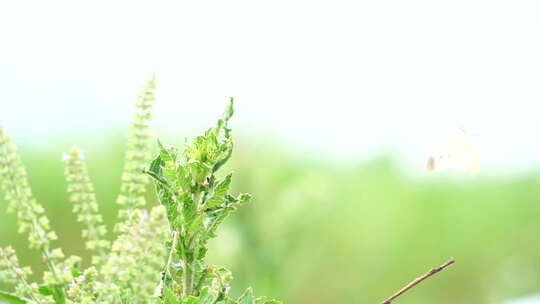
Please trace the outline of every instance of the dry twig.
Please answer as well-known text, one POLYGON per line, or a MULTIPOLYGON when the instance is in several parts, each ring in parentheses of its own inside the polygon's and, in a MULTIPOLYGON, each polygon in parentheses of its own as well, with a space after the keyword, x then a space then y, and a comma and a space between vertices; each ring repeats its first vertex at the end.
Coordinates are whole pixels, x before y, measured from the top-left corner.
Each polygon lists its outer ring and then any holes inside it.
POLYGON ((393 295, 381 302, 381 304, 389 304, 395 299, 405 292, 429 277, 441 271, 454 263, 455 263, 455 259, 451 258, 441 266, 434 268, 430 270, 426 273, 420 277, 417 278, 408 284, 393 295))

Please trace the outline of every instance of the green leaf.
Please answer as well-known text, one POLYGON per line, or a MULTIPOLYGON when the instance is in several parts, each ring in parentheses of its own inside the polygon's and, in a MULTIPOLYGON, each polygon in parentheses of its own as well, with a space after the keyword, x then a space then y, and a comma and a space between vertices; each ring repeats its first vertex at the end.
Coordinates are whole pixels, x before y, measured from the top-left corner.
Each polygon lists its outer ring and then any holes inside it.
POLYGON ((203 287, 199 295, 199 304, 212 304, 215 302, 216 296, 210 294, 208 287, 203 287))
POLYGON ((164 288, 163 291, 163 296, 164 304, 179 304, 181 303, 177 298, 175 294, 172 290, 168 288, 164 288))
POLYGON ((150 165, 149 170, 144 170, 144 173, 148 174, 151 178, 152 177, 156 184, 157 186, 157 183, 163 184, 164 186, 169 187, 169 183, 163 177, 162 170, 162 166, 163 162, 161 156, 158 154, 154 160, 153 159, 150 165))
POLYGON ((234 99, 235 98, 231 97, 228 105, 223 115, 222 119, 226 122, 231 118, 234 113, 234 99))
POLYGON ((177 183, 182 191, 191 191, 191 186, 192 182, 191 177, 189 171, 185 166, 181 165, 179 166, 178 166, 176 175, 177 183))
POLYGON ((200 227, 201 226, 203 221, 206 216, 203 212, 202 214, 197 215, 190 224, 188 230, 190 233, 196 231, 198 227, 200 227))
POLYGON ((216 231, 218 226, 222 223, 225 218, 230 212, 230 208, 225 208, 220 211, 220 213, 211 221, 206 234, 205 235, 203 239, 203 242, 205 242, 212 238, 216 237, 215 231, 216 231))
POLYGON ((231 182, 232 177, 232 173, 228 175, 215 186, 214 192, 211 198, 206 202, 205 207, 206 208, 212 208, 217 206, 223 203, 225 199, 225 196, 229 190, 231 182))
POLYGON ((233 146, 232 141, 230 138, 221 146, 222 150, 216 157, 216 162, 213 168, 212 167, 212 172, 215 172, 228 161, 232 154, 233 146))
POLYGON ((238 298, 238 304, 254 304, 254 300, 252 288, 250 287, 248 287, 244 293, 238 298))
POLYGON ((239 204, 240 202, 240 204, 249 202, 252 198, 252 195, 248 193, 240 193, 236 199, 239 204))
POLYGON ((255 304, 282 304, 282 302, 275 300, 267 300, 267 298, 265 297, 259 297, 255 299, 255 304))
POLYGON ((52 295, 54 299, 56 304, 61 304, 66 303, 65 298, 64 286, 59 284, 57 285, 52 285, 52 295))
POLYGON ((194 160, 190 160, 192 161, 188 162, 188 167, 191 169, 191 173, 194 181, 198 184, 203 183, 209 174, 211 170, 211 168, 206 164, 200 161, 194 160))
POLYGON ((171 225, 175 221, 178 215, 176 211, 177 203, 177 198, 173 191, 169 186, 168 183, 155 173, 151 171, 144 171, 153 178, 156 191, 158 198, 160 203, 166 207, 167 217, 171 225))
POLYGON ((163 162, 159 153, 154 160, 153 159, 148 170, 154 173, 158 176, 160 176, 162 175, 162 171, 161 166, 163 162))
POLYGON ((166 247, 170 254, 167 266, 171 273, 162 282, 161 297, 154 303, 165 304, 282 304, 280 302, 262 297, 254 298, 252 289, 248 288, 238 299, 232 300, 228 295, 232 274, 226 269, 206 265, 204 259, 207 251, 208 240, 216 235, 216 229, 230 213, 251 199, 251 195, 244 193, 234 196, 229 193, 232 181, 232 173, 218 180, 214 173, 230 158, 233 148, 232 138, 228 123, 234 112, 234 100, 231 98, 225 112, 214 126, 192 140, 186 140, 185 149, 164 145, 158 140, 159 155, 153 160, 147 173, 153 178, 160 202, 165 205, 171 234, 180 238, 175 244, 176 250, 171 251, 172 241, 167 242, 166 247), (180 284, 186 289, 181 297, 180 284), (184 281, 187 277, 192 279, 188 282, 184 281))
POLYGON ((231 97, 228 105, 222 116, 218 121, 216 126, 212 129, 216 136, 220 135, 221 131, 225 132, 224 133, 225 138, 230 138, 230 132, 231 130, 227 127, 227 123, 234 113, 234 99, 231 97))
POLYGON ((174 161, 175 157, 174 156, 169 149, 164 146, 158 138, 157 141, 159 148, 159 152, 161 157, 164 162, 167 162, 174 161))
POLYGON ((43 295, 48 296, 53 294, 53 292, 49 286, 47 285, 40 285, 38 289, 39 293, 43 295))
POLYGON ((169 186, 166 180, 165 180, 159 175, 151 171, 145 171, 143 172, 147 174, 151 177, 152 177, 155 182, 163 185, 167 187, 169 187, 169 186))
POLYGON ((7 292, 1 291, 0 292, 0 300, 3 300, 10 304, 12 303, 14 304, 19 303, 27 303, 30 301, 7 292))
MULTIPOLYGON (((41 295, 48 296, 53 296, 55 303, 65 303, 65 300, 64 285, 58 284, 56 285, 42 285, 38 287, 38 290, 41 295)), ((78 271, 73 272, 73 270, 71 271, 74 273, 78 273, 78 271)))
POLYGON ((164 175, 165 179, 170 181, 174 180, 174 178, 176 174, 176 155, 175 151, 171 148, 164 147, 162 143, 158 140, 158 145, 160 149, 159 153, 161 157, 162 163, 163 177, 164 175))
POLYGON ((82 273, 80 273, 80 271, 75 267, 74 266, 71 270, 71 272, 74 278, 76 278, 82 275, 82 273))
POLYGON ((145 171, 153 180, 156 188, 156 192, 158 196, 159 202, 167 208, 167 215, 170 221, 172 221, 176 218, 176 214, 174 213, 177 198, 175 194, 173 189, 171 189, 170 184, 163 178, 161 173, 162 171, 161 165, 162 165, 161 155, 158 155, 151 163, 149 170, 145 171))
POLYGON ((189 296, 185 298, 184 298, 181 303, 184 304, 198 304, 199 302, 198 298, 197 298, 193 296, 189 296))

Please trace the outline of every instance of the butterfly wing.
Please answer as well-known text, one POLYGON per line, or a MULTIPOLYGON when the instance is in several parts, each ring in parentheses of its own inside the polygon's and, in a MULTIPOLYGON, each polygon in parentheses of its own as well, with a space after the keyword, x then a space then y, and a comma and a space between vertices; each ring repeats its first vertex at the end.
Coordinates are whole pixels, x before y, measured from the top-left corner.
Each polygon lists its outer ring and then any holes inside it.
POLYGON ((457 161, 456 164, 456 168, 469 173, 470 174, 474 174, 478 172, 480 165, 480 155, 479 150, 473 142, 471 135, 468 134, 460 130, 460 131, 455 137, 455 152, 457 161))
POLYGON ((427 170, 431 172, 432 171, 436 171, 436 167, 435 158, 433 156, 429 156, 427 163, 427 170))
POLYGON ((471 136, 462 130, 459 130, 443 137, 437 146, 434 153, 428 158, 427 166, 427 170, 431 172, 452 168, 467 172, 474 175, 479 169, 480 162, 479 151, 473 142, 471 136))

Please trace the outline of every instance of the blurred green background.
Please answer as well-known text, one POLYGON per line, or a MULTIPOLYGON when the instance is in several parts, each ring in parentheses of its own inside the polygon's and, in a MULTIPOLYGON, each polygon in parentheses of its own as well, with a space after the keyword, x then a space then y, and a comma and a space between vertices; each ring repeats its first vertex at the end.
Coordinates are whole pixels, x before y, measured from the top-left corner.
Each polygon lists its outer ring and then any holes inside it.
MULTIPOLYGON (((233 293, 239 293, 251 284, 258 295, 268 295, 292 304, 377 303, 429 269, 455 256, 457 264, 401 297, 395 304, 495 303, 540 291, 540 148, 538 115, 540 111, 540 8, 538 0, 473 1, 399 1, 300 0, 114 1, 31 0, 27 1, 0 1, 0 122, 19 146, 37 199, 45 206, 66 254, 84 255, 79 225, 70 211, 60 154, 76 142, 85 152, 108 228, 114 226, 117 210, 116 199, 123 162, 126 125, 137 88, 156 71, 159 86, 153 126, 170 134, 157 133, 169 143, 178 142, 213 123, 225 105, 226 96, 235 96, 239 115, 235 116, 236 149, 229 167, 235 171, 234 191, 251 192, 256 199, 226 221, 211 245, 209 262, 230 268, 235 276, 233 293), (483 166, 476 177, 447 172, 428 175, 422 162, 444 130, 462 126, 478 138, 483 166)), ((40 256, 27 248, 26 237, 16 234, 15 215, 7 215, 0 197, 0 246, 15 245, 23 264, 31 265, 41 277, 40 256)), ((153 190, 148 191, 149 200, 155 204, 153 190)))
MULTIPOLYGON (((413 175, 390 153, 372 157, 366 160, 336 162, 298 150, 277 140, 255 140, 251 137, 237 136, 235 152, 227 170, 235 169, 234 190, 254 194, 254 201, 229 218, 211 244, 209 263, 229 267, 235 276, 233 292, 237 294, 251 284, 258 295, 266 295, 297 304, 338 303, 377 303, 432 267, 438 266, 452 256, 458 261, 455 265, 425 282, 400 298, 396 303, 501 303, 506 299, 540 291, 540 172, 491 175, 486 172, 474 177, 450 173, 413 175)), ((71 143, 77 143, 86 151, 90 174, 96 186, 97 195, 109 229, 115 222, 117 207, 115 203, 123 161, 125 135, 109 131, 90 134, 73 134, 34 142, 15 138, 29 173, 30 183, 39 202, 45 206, 53 227, 61 237, 56 245, 64 247, 66 254, 84 255, 79 226, 72 214, 65 190, 61 152, 66 151, 71 143)), ((31 265, 38 275, 43 268, 37 253, 27 249, 26 238, 16 233, 15 216, 0 208, 1 247, 10 244, 17 249, 23 264, 31 265)), ((151 189, 148 194, 155 205, 154 193, 151 189)), ((182 138, 169 136, 180 143, 182 138)))

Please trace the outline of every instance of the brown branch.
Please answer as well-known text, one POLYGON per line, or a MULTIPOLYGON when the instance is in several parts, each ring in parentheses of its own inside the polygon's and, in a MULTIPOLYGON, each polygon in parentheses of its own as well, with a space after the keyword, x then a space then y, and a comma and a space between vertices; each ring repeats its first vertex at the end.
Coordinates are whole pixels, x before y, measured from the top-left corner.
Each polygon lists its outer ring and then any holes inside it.
POLYGON ((429 277, 441 271, 454 263, 455 263, 455 259, 451 258, 441 266, 434 268, 430 270, 426 273, 420 277, 417 278, 408 284, 393 295, 381 302, 381 304, 389 304, 395 299, 405 292, 429 277))

